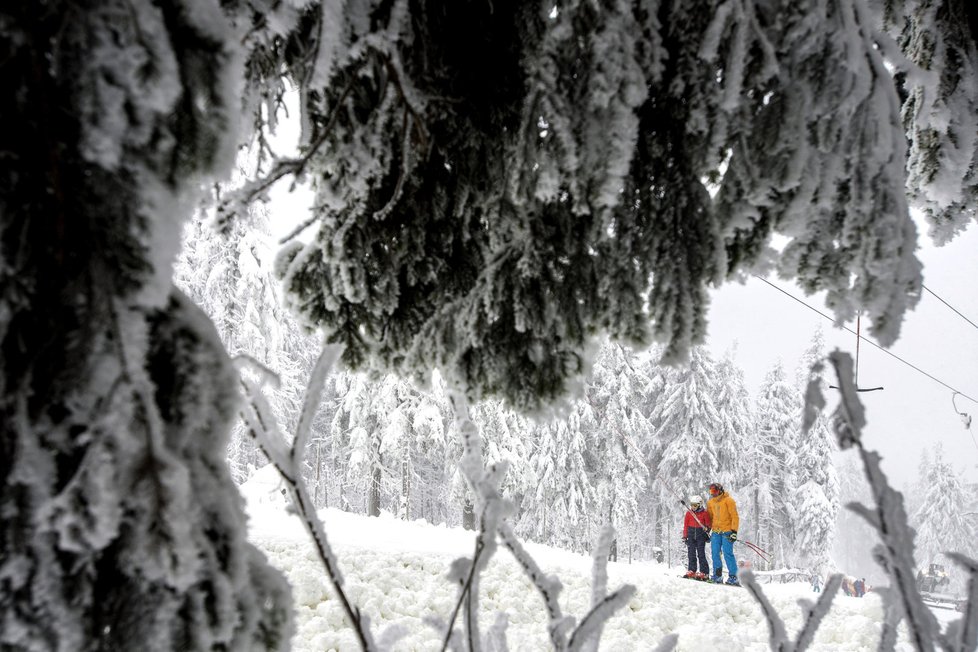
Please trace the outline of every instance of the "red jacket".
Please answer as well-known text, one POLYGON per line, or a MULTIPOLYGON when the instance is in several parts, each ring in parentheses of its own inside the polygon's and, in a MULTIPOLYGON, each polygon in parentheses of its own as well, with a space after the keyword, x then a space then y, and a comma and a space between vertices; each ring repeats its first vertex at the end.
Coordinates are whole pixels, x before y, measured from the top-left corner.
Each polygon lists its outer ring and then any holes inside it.
POLYGON ((698 511, 687 510, 684 521, 682 538, 688 537, 688 528, 700 528, 700 524, 697 523, 696 518, 701 523, 703 528, 709 529, 711 525, 711 521, 710 516, 707 510, 701 507, 698 511))

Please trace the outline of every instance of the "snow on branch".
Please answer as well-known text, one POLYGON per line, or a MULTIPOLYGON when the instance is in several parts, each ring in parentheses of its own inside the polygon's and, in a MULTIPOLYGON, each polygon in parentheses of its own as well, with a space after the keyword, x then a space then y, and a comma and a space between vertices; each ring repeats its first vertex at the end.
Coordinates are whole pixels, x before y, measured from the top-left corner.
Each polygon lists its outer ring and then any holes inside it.
POLYGON ((800 652, 805 651, 813 641, 816 632, 823 619, 829 612, 831 605, 841 586, 843 578, 842 574, 834 574, 828 580, 817 602, 813 605, 807 600, 801 601, 804 612, 803 617, 803 624, 794 645, 794 652, 800 652))
POLYGON ((325 344, 310 375, 302 410, 296 429, 292 450, 292 460, 293 468, 298 469, 307 444, 313 421, 320 404, 326 378, 340 356, 342 352, 342 346, 337 344, 325 344))
POLYGON ((503 523, 498 532, 503 544, 511 553, 542 597, 550 619, 550 623, 548 629, 552 644, 556 650, 563 649, 567 632, 573 625, 573 618, 563 616, 558 600, 558 596, 563 588, 562 584, 556 576, 546 575, 532 557, 525 549, 508 523, 503 523))
POLYGON ((875 504, 874 508, 858 505, 849 505, 850 509, 859 514, 879 533, 881 543, 875 551, 875 556, 891 580, 895 597, 899 602, 906 620, 909 638, 918 650, 932 650, 937 642, 947 649, 958 649, 947 646, 934 615, 924 603, 915 582, 913 553, 915 532, 909 525, 901 494, 891 488, 881 468, 879 455, 864 448, 861 442, 861 432, 865 424, 864 412, 855 388, 851 356, 836 350, 829 357, 837 375, 840 392, 840 403, 834 415, 833 426, 842 448, 857 447, 875 504))
POLYGON ((768 624, 770 632, 769 642, 771 650, 782 652, 789 652, 790 647, 784 623, 780 616, 766 597, 751 571, 744 571, 740 576, 742 584, 751 594, 758 603, 768 624))
POLYGON ((751 571, 746 571, 740 576, 743 584, 759 604, 770 629, 770 649, 779 652, 803 652, 810 645, 821 622, 828 613, 842 583, 842 574, 832 575, 827 581, 818 601, 813 604, 805 599, 800 601, 803 611, 803 624, 794 643, 789 639, 784 623, 764 593, 751 571))
POLYGON ((598 604, 594 606, 582 620, 571 636, 567 648, 571 652, 576 652, 584 649, 585 644, 592 640, 595 650, 604 623, 613 616, 615 612, 626 605, 635 592, 635 587, 631 585, 625 585, 602 599, 598 604))
POLYGON ((978 649, 978 562, 960 553, 949 552, 945 555, 953 561, 964 568, 968 573, 967 592, 967 603, 961 618, 948 626, 945 636, 952 650, 963 652, 978 649))
MULTIPOLYGON (((469 416, 467 400, 461 391, 451 390, 449 394, 457 430, 463 449, 460 467, 476 498, 475 503, 480 523, 480 530, 476 540, 476 551, 471 560, 464 558, 455 560, 449 577, 461 585, 459 597, 444 636, 442 650, 458 645, 459 636, 453 627, 463 601, 466 606, 466 643, 470 652, 480 650, 483 642, 478 633, 477 609, 479 577, 497 547, 497 537, 511 553, 542 597, 549 616, 548 634, 555 651, 596 650, 604 623, 631 599, 635 591, 634 586, 626 585, 609 595, 605 595, 607 584, 607 560, 614 537, 614 529, 609 525, 603 529, 593 553, 594 562, 592 578, 592 608, 575 629, 575 618, 563 615, 558 600, 562 585, 558 578, 544 574, 516 536, 506 518, 512 510, 512 504, 500 495, 498 488, 508 465, 496 464, 486 470, 481 460, 482 440, 478 429, 469 416)), ((505 649, 505 623, 498 620, 484 642, 495 649, 505 649)), ((673 649, 676 638, 665 637, 659 648, 664 652, 673 649)))
MULTIPOLYGON (((325 376, 341 353, 340 347, 326 346, 321 354, 313 371, 307 388, 302 417, 291 450, 287 445, 264 395, 254 383, 241 379, 246 399, 241 413, 251 435, 276 468, 288 487, 293 505, 312 539, 334 591, 339 599, 348 621, 353 629, 362 650, 368 652, 379 649, 371 636, 368 616, 350 602, 343 588, 343 580, 335 554, 329 544, 323 524, 316 512, 306 484, 300 472, 301 453, 295 450, 300 445, 304 445, 307 435, 301 431, 304 426, 308 432, 308 425, 321 397, 325 376)), ((389 629, 383 636, 385 643, 392 642, 398 633, 389 629)))

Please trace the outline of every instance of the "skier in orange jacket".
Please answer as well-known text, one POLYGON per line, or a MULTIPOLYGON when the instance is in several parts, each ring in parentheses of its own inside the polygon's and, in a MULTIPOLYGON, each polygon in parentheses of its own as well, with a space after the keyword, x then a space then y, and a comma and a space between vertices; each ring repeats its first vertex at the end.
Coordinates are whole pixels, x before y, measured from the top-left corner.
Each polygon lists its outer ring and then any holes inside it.
POLYGON ((724 489, 720 483, 711 483, 709 487, 710 497, 707 507, 712 522, 711 543, 713 570, 711 581, 719 584, 722 580, 721 552, 726 565, 728 577, 725 583, 740 586, 737 577, 738 568, 732 545, 737 539, 737 531, 740 523, 735 501, 724 489))

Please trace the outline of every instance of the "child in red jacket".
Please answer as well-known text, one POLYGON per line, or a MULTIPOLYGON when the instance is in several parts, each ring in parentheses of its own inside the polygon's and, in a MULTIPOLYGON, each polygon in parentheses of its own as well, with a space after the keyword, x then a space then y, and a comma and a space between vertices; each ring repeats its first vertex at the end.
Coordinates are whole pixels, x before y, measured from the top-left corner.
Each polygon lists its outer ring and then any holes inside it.
POLYGON ((709 533, 711 525, 710 515, 702 505, 702 500, 699 495, 690 496, 690 509, 685 513, 682 538, 688 549, 688 571, 684 577, 695 579, 706 580, 709 576, 709 569, 705 549, 706 543, 709 539, 709 533), (697 561, 699 568, 697 572, 697 561))

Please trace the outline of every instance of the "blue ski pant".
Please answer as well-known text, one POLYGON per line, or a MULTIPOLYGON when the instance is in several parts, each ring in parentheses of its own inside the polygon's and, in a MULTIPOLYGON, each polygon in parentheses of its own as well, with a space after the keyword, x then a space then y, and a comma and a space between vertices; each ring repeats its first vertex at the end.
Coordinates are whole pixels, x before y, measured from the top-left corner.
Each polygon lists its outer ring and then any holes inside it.
POLYGON ((728 576, 737 577, 738 568, 733 549, 733 542, 729 540, 730 531, 716 532, 711 536, 711 546, 713 566, 713 577, 720 577, 722 569, 721 560, 721 550, 723 555, 723 560, 726 564, 728 576))

